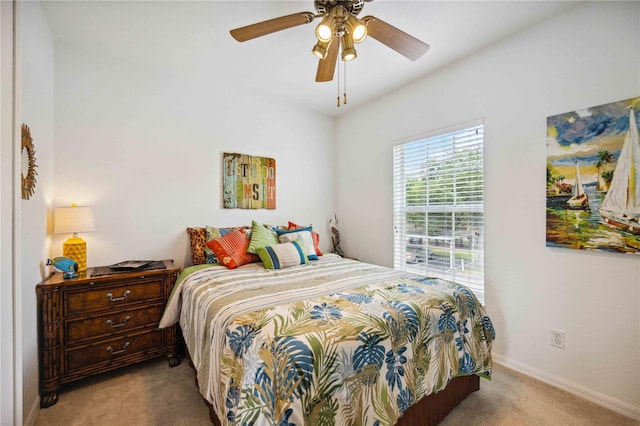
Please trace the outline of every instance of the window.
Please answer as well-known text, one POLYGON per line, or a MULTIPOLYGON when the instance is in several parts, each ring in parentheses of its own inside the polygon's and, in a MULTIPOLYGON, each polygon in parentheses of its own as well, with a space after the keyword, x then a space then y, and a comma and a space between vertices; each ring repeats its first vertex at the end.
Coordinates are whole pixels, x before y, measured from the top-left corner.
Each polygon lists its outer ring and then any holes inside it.
POLYGON ((394 147, 394 268, 449 280, 468 286, 483 303, 484 297, 484 265, 483 246, 484 224, 483 213, 484 209, 483 158, 483 124, 474 123, 461 129, 401 144, 394 147))

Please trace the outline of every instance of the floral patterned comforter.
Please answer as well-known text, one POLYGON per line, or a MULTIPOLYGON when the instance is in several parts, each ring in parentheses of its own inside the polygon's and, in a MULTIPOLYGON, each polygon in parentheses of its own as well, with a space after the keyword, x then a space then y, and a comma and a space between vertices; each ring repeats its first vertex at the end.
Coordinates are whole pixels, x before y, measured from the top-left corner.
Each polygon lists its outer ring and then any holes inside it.
POLYGON ((442 390, 454 376, 474 374, 489 378, 491 373, 491 344, 495 336, 491 321, 474 295, 466 287, 438 279, 422 277, 378 266, 345 259, 329 254, 309 264, 280 270, 266 270, 258 263, 231 270, 218 266, 201 266, 185 270, 176 284, 160 325, 166 327, 179 321, 196 371, 201 394, 212 404, 222 424, 292 425, 393 425, 406 409, 426 395, 442 390))

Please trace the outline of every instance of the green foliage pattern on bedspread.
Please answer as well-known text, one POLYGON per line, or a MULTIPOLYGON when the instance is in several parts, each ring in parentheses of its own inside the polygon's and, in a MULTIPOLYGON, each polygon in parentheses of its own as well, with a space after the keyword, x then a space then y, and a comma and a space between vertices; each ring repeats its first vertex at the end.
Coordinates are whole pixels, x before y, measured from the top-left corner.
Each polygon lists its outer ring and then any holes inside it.
POLYGON ((454 376, 474 374, 489 378, 491 373, 491 344, 495 336, 491 321, 472 292, 466 287, 438 279, 422 277, 368 264, 326 255, 316 262, 281 270, 266 270, 258 263, 231 270, 218 267, 199 268, 184 275, 175 289, 163 320, 164 327, 179 319, 196 370, 201 393, 212 404, 223 424, 297 426, 306 425, 393 425, 406 409, 426 395, 442 390, 454 376))

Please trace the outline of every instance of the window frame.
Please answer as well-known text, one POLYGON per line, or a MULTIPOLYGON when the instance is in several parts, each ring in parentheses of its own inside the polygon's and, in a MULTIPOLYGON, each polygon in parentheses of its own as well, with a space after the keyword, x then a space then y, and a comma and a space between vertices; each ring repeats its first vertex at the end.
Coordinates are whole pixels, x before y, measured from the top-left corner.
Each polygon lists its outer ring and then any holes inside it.
MULTIPOLYGON (((427 276, 433 276, 468 286, 483 303, 484 297, 484 206, 485 202, 484 151, 484 121, 480 119, 398 141, 393 145, 393 232, 394 268, 427 276), (424 214, 424 228, 412 235, 407 215, 413 213, 424 214), (445 230, 443 234, 437 235, 430 234, 433 223, 445 230), (462 232, 455 228, 463 222, 467 228, 462 232), (409 184, 414 186, 415 194, 409 194, 409 184), (452 171, 446 168, 455 163, 457 167, 452 171), (429 215, 440 217, 429 220, 429 215), (451 193, 442 190, 451 188, 451 193), (443 169, 452 173, 441 173, 443 169), (441 178, 443 183, 435 184, 441 178), (415 184, 409 181, 415 179, 415 184)), ((414 230, 421 219, 415 218, 412 224, 414 230)))

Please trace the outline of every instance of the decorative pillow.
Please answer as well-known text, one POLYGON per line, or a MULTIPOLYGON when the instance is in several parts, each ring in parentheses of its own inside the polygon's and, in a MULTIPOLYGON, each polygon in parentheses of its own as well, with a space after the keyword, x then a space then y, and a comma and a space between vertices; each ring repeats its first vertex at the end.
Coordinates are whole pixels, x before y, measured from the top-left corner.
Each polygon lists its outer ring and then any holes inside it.
MULTIPOLYGON (((207 242, 212 240, 223 236, 240 229, 244 230, 245 234, 247 234, 250 232, 250 228, 245 226, 241 227, 226 227, 218 228, 210 226, 206 226, 206 240, 207 242)), ((214 252, 205 244, 205 251, 206 263, 215 264, 220 263, 214 252)))
POLYGON ((256 255, 247 253, 247 249, 249 245, 249 240, 243 230, 236 230, 216 239, 206 242, 207 246, 214 252, 220 263, 230 269, 234 269, 240 266, 248 263, 257 262, 261 259, 256 255))
POLYGON ((309 260, 318 260, 318 257, 315 253, 313 242, 311 234, 310 228, 300 228, 300 229, 288 231, 282 231, 278 232, 278 238, 280 243, 284 243, 291 242, 295 240, 301 239, 302 245, 309 260))
POLYGON ((205 244, 206 240, 206 232, 205 228, 196 228, 189 227, 186 229, 190 239, 191 258, 193 265, 197 265, 206 263, 206 256, 205 249, 208 249, 205 244))
POLYGON ((274 232, 280 231, 282 230, 286 230, 290 229, 286 226, 284 225, 279 225, 263 224, 264 227, 274 232))
POLYGON ((273 230, 267 229, 264 225, 260 224, 255 221, 252 221, 251 234, 250 243, 247 252, 250 253, 257 253, 257 249, 263 247, 279 244, 278 236, 273 230))
POLYGON ((305 264, 309 262, 301 240, 295 240, 295 241, 279 244, 272 246, 261 247, 256 250, 266 269, 279 269, 297 265, 305 264))
MULTIPOLYGON (((312 240, 313 238, 314 249, 317 256, 322 256, 323 254, 319 248, 319 244, 320 236, 316 231, 311 230, 312 240)), ((288 230, 294 230, 302 228, 306 228, 304 226, 300 226, 290 221, 288 223, 288 230)), ((308 228, 312 228, 311 224, 310 226, 309 224, 308 228)))

